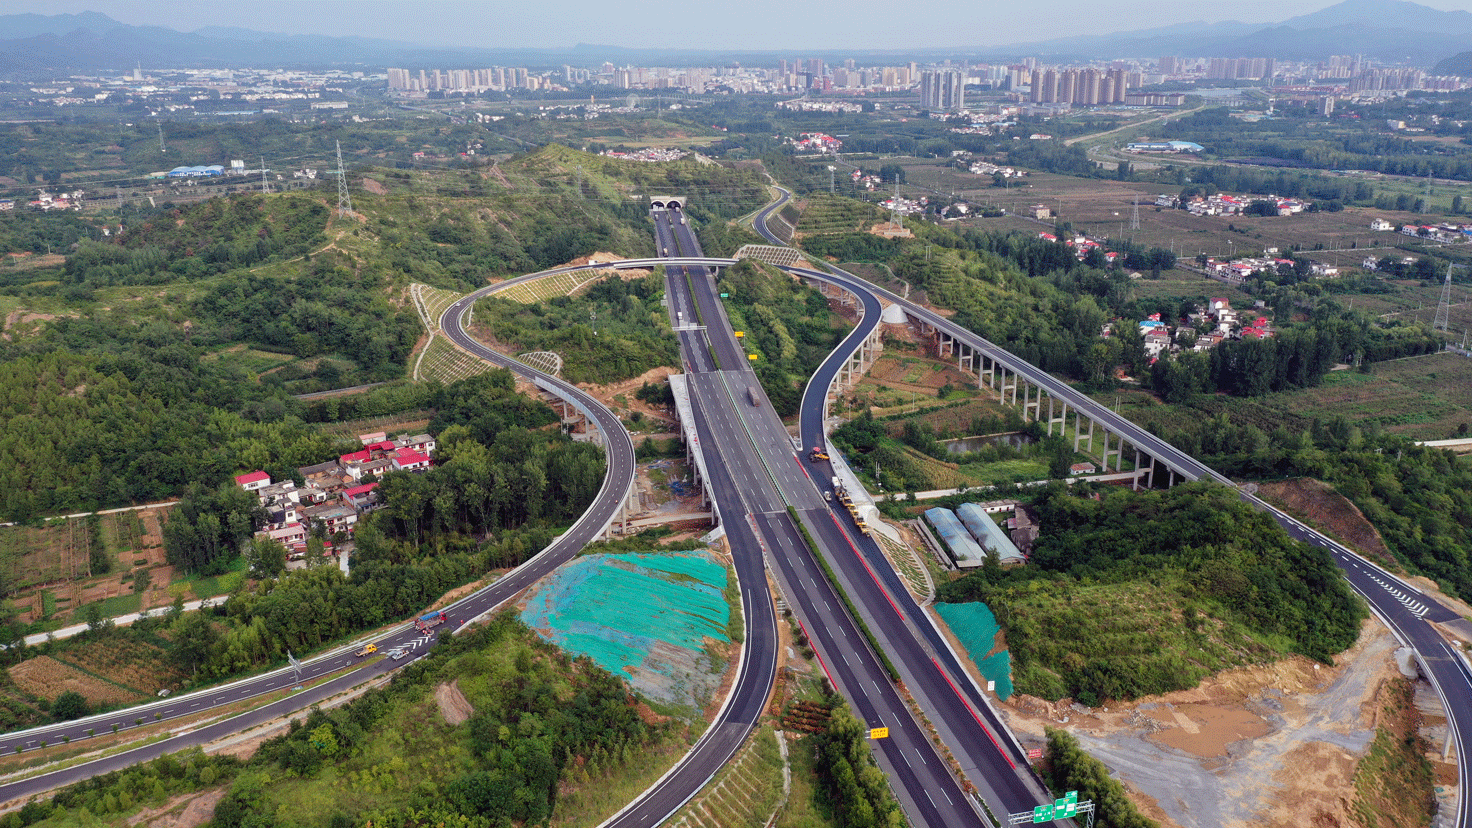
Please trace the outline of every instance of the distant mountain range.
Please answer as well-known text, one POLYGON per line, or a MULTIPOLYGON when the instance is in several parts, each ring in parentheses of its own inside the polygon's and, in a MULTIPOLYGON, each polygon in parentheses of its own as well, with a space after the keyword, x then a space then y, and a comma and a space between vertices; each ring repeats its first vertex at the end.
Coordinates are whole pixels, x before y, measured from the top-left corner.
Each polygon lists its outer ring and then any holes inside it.
MULTIPOLYGON (((209 27, 190 32, 121 23, 97 12, 56 15, 21 14, 0 16, 0 75, 31 75, 56 71, 124 70, 140 63, 147 67, 228 67, 251 66, 377 68, 388 66, 520 65, 553 66, 566 62, 584 65, 601 61, 684 64, 766 63, 791 52, 631 49, 609 46, 580 45, 572 49, 442 49, 380 39, 266 33, 240 28, 209 27)), ((939 49, 902 55, 892 50, 846 51, 841 57, 897 60, 903 57, 959 57, 1004 60, 1031 55, 1053 60, 1162 56, 1243 57, 1318 60, 1336 54, 1361 54, 1381 61, 1459 67, 1472 59, 1460 56, 1472 41, 1472 12, 1441 11, 1404 0, 1345 0, 1322 10, 1274 24, 1250 24, 1238 22, 1192 23, 1104 35, 1085 35, 1033 43, 975 49, 939 49)))
POLYGON ((1359 54, 1385 62, 1407 62, 1428 68, 1444 58, 1466 51, 1472 39, 1472 12, 1442 11, 1405 0, 1345 0, 1322 10, 1274 24, 1250 24, 1235 22, 1177 24, 1160 28, 1095 36, 1080 36, 1009 47, 1005 51, 1052 57, 1115 58, 1168 55, 1211 57, 1267 57, 1296 60, 1320 60, 1332 55, 1359 54))

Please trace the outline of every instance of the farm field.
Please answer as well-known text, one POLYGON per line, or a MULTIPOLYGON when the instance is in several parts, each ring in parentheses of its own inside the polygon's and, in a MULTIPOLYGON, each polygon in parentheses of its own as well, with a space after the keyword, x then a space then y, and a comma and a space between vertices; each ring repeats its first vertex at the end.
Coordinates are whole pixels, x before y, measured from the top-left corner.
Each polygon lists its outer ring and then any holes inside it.
POLYGON ((32 631, 48 631, 83 621, 82 609, 95 604, 104 616, 110 617, 171 604, 176 593, 186 601, 225 593, 229 575, 218 578, 179 578, 167 562, 162 540, 162 523, 170 506, 98 516, 95 531, 88 519, 52 520, 40 526, 0 527, 0 575, 6 588, 4 597, 17 612, 20 623, 41 625, 32 631), (94 530, 111 565, 107 573, 91 573, 89 555, 94 530), (147 572, 147 588, 140 592, 138 578, 147 572))
POLYGON ((966 219, 963 225, 996 230, 1038 230, 1045 226, 1012 214, 1038 203, 1050 207, 1058 218, 1091 235, 1108 238, 1128 237, 1141 245, 1169 249, 1184 257, 1246 253, 1273 247, 1311 252, 1318 246, 1327 250, 1316 257, 1338 266, 1358 266, 1366 255, 1390 255, 1405 238, 1393 233, 1372 233, 1367 227, 1373 218, 1383 218, 1396 225, 1426 220, 1422 214, 1351 207, 1337 213, 1308 213, 1286 217, 1196 217, 1182 210, 1156 209, 1154 201, 1160 193, 1177 194, 1181 188, 1175 185, 1079 178, 1036 172, 1008 188, 993 187, 991 176, 979 176, 926 159, 899 159, 908 180, 901 193, 957 196, 982 205, 1003 207, 1010 213, 1006 219, 966 219), (1140 230, 1128 229, 1136 198, 1140 206, 1140 230))

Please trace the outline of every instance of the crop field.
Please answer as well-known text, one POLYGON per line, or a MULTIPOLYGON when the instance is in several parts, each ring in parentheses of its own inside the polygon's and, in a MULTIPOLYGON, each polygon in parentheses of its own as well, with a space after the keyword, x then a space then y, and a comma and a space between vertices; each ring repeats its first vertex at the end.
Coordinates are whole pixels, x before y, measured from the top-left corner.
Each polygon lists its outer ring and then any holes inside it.
MULTIPOLYGON (((1197 217, 1183 210, 1155 208, 1156 195, 1180 192, 1176 185, 1077 178, 1036 172, 1006 188, 993 187, 991 176, 979 176, 926 159, 901 159, 908 181, 900 190, 911 195, 956 195, 979 205, 1000 207, 1012 214, 1038 204, 1049 206, 1058 218, 1091 235, 1108 238, 1128 237, 1141 245, 1171 249, 1183 257, 1258 252, 1271 246, 1286 250, 1296 246, 1312 255, 1316 245, 1326 249, 1314 257, 1338 266, 1358 266, 1366 255, 1388 255, 1406 238, 1393 233, 1369 231, 1369 220, 1381 217, 1396 225, 1426 220, 1423 214, 1352 207, 1337 213, 1308 213, 1285 217, 1197 217), (1139 202, 1140 229, 1128 229, 1136 198, 1139 202)), ((966 219, 962 224, 997 230, 1039 230, 1043 225, 1010 214, 1007 219, 966 219)))
POLYGON ((1251 424, 1269 433, 1280 425, 1294 431, 1306 429, 1314 417, 1326 421, 1339 416, 1360 427, 1376 426, 1414 440, 1444 439, 1453 436, 1463 423, 1472 424, 1472 359, 1445 352, 1373 364, 1370 374, 1338 370, 1327 375, 1319 387, 1281 393, 1257 399, 1237 398, 1220 395, 1199 398, 1193 406, 1168 406, 1146 391, 1124 389, 1094 398, 1135 422, 1169 430, 1194 427, 1202 418, 1225 412, 1237 423, 1251 424))
POLYGON ((382 431, 390 433, 417 433, 426 430, 434 412, 429 408, 389 415, 353 420, 321 425, 320 430, 324 433, 346 439, 356 440, 358 435, 382 431))
POLYGON ((89 534, 84 520, 51 520, 41 527, 16 526, 0 529, 0 571, 11 593, 25 591, 41 585, 68 581, 88 574, 88 550, 89 534))
POLYGON ((1274 395, 1270 404, 1307 417, 1315 417, 1325 420, 1340 416, 1360 426, 1378 425, 1387 431, 1418 439, 1443 438, 1449 436, 1447 425, 1472 418, 1472 413, 1432 394, 1378 376, 1342 371, 1328 375, 1320 387, 1274 395))
POLYGON ((293 355, 277 353, 250 348, 243 344, 236 344, 202 356, 201 361, 217 361, 240 366, 252 372, 259 374, 281 366, 296 359, 293 355))
POLYGON ((1439 353, 1379 363, 1373 366, 1373 376, 1434 397, 1439 400, 1462 409, 1466 418, 1472 419, 1472 359, 1453 353, 1439 353))
POLYGON ((801 216, 797 224, 797 233, 805 235, 816 235, 865 231, 885 217, 878 207, 867 206, 851 200, 830 198, 826 194, 814 195, 803 208, 801 216))
POLYGON ((82 695, 93 705, 119 705, 140 701, 151 695, 126 687, 50 656, 41 656, 27 660, 8 669, 12 679, 21 690, 41 698, 54 698, 63 692, 74 691, 82 695))
POLYGON ((1203 301, 1213 297, 1223 297, 1229 299, 1233 307, 1242 308, 1251 307, 1255 297, 1235 287, 1190 271, 1174 269, 1162 272, 1160 279, 1142 278, 1131 281, 1132 296, 1141 299, 1162 299, 1173 300, 1190 299, 1203 301))

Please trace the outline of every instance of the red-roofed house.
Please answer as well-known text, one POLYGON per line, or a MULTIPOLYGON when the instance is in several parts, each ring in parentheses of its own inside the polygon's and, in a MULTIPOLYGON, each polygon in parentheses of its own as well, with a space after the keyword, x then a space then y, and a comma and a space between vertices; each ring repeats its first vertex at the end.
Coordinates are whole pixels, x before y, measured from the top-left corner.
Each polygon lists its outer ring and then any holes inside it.
POLYGON ((342 497, 346 504, 358 509, 366 508, 375 502, 376 497, 372 492, 380 485, 376 482, 350 487, 342 492, 342 497))
POLYGON ((409 471, 419 471, 430 468, 431 463, 430 459, 426 454, 406 448, 397 451, 393 458, 393 465, 396 470, 409 471))
POLYGON ((366 448, 361 450, 340 456, 339 461, 342 465, 347 466, 353 464, 359 464, 368 462, 372 459, 372 454, 370 450, 366 448))
POLYGON ((237 476, 235 478, 236 483, 242 488, 247 491, 254 491, 271 485, 271 479, 269 475, 263 471, 255 471, 249 473, 237 476))

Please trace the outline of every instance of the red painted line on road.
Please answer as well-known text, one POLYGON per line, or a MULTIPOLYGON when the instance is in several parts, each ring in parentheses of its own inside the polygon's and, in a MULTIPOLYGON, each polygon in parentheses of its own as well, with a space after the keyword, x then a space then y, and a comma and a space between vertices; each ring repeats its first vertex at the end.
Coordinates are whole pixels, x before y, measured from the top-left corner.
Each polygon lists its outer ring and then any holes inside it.
POLYGON ((976 721, 978 725, 987 735, 1000 755, 1008 762, 1010 769, 1016 767, 1011 758, 998 742, 995 737, 982 721, 974 709, 961 693, 959 689, 934 657, 931 662, 976 721))
POLYGON ((827 678, 831 687, 837 692, 838 688, 831 675, 821 654, 818 650, 816 643, 808 631, 804 623, 798 618, 799 625, 812 648, 814 655, 817 659, 827 678))
POLYGON ((837 518, 831 509, 829 513, 835 524, 856 556, 868 573, 897 616, 904 620, 905 616, 890 595, 864 557, 857 548, 852 539, 837 518))

